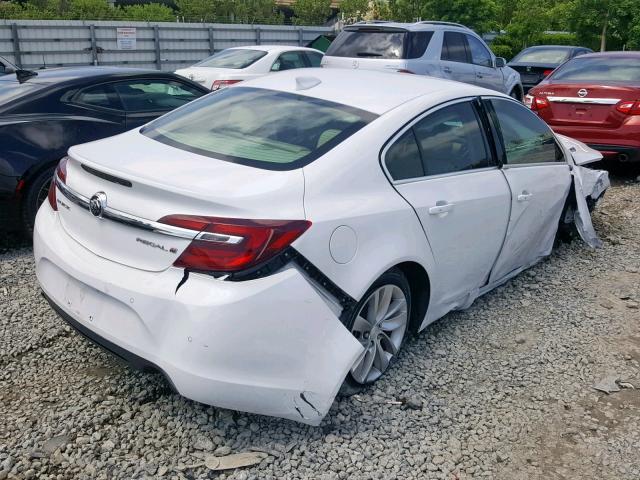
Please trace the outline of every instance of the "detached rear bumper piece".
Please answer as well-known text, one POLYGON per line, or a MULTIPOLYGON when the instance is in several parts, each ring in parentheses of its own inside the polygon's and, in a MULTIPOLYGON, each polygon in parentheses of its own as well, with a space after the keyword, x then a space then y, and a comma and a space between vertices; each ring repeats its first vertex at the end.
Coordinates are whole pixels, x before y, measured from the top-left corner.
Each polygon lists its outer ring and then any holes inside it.
POLYGON ((238 282, 223 281, 206 275, 191 273, 183 283, 183 270, 171 267, 162 272, 150 272, 132 268, 102 258, 87 250, 66 234, 55 212, 45 203, 37 215, 34 237, 34 249, 37 276, 45 295, 58 313, 83 335, 139 368, 157 370, 163 373, 181 395, 200 402, 226 408, 286 418, 313 425, 318 425, 329 409, 346 375, 362 348, 298 268, 290 266, 268 277, 238 282))

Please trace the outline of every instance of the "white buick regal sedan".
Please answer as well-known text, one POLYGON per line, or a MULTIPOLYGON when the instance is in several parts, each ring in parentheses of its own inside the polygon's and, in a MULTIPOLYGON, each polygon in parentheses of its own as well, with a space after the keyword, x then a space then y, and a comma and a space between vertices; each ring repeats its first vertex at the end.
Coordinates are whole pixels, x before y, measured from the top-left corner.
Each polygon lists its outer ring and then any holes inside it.
POLYGON ((52 307, 78 331, 135 366, 161 371, 179 394, 205 404, 319 424, 344 381, 355 386, 373 383, 391 366, 409 335, 451 311, 466 308, 478 297, 549 255, 558 231, 573 224, 588 244, 598 243, 587 208, 601 197, 608 185, 607 173, 578 166, 601 157, 580 142, 557 136, 529 109, 501 93, 447 80, 369 71, 311 69, 278 73, 212 93, 127 134, 73 147, 59 165, 48 198, 37 215, 33 242, 38 280, 52 307))

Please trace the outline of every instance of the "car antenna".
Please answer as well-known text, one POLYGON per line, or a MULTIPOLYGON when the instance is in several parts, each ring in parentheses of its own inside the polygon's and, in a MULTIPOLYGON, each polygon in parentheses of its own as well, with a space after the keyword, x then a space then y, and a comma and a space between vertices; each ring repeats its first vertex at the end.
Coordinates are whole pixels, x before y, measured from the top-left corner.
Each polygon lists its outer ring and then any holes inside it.
POLYGON ((18 69, 15 71, 16 77, 19 83, 23 83, 30 78, 31 78, 38 75, 38 73, 34 71, 23 69, 18 69))
POLYGON ((42 65, 41 69, 46 69, 46 63, 45 56, 46 55, 42 54, 43 65, 42 65))

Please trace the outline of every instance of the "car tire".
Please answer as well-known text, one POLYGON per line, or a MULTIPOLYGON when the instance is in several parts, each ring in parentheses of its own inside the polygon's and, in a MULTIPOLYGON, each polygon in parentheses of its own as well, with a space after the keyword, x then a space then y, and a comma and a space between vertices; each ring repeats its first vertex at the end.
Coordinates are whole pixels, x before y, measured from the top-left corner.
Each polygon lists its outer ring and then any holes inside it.
POLYGON ((23 229, 28 236, 32 237, 36 214, 39 208, 42 203, 47 200, 48 190, 56 167, 51 167, 41 172, 31 181, 24 197, 22 209, 23 229))
POLYGON ((519 88, 515 87, 514 87, 509 94, 510 97, 521 102, 523 101, 523 97, 521 93, 519 88))
POLYGON ((403 273, 398 269, 394 268, 384 273, 367 291, 355 308, 346 322, 346 327, 365 348, 364 352, 354 363, 345 380, 341 393, 347 395, 355 393, 368 385, 373 383, 385 373, 397 357, 410 331, 411 307, 411 293, 408 281, 403 273))

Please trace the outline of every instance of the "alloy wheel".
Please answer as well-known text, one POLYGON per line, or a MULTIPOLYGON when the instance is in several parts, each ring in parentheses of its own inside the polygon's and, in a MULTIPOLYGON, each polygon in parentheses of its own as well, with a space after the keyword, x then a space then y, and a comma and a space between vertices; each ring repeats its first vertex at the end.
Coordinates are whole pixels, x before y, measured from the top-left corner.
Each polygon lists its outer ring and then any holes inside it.
POLYGON ((407 300, 403 290, 395 285, 389 284, 375 289, 363 304, 350 331, 365 349, 351 369, 351 376, 358 384, 365 384, 370 383, 378 379, 388 367, 392 359, 398 352, 402 344, 407 328, 408 319, 407 300))

